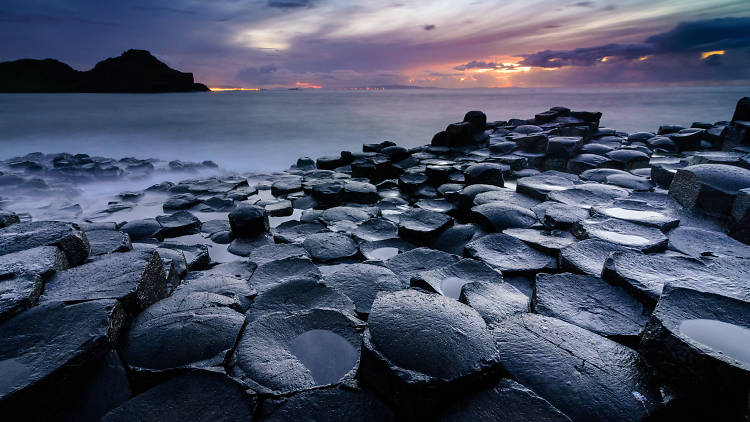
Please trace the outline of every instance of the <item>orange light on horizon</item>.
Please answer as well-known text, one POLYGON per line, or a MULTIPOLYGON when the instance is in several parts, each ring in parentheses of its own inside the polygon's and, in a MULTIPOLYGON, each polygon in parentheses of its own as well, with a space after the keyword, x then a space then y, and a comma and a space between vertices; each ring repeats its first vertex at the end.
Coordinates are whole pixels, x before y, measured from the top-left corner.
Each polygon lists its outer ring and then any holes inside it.
POLYGON ((296 84, 295 85, 301 88, 320 89, 324 88, 323 87, 318 85, 315 85, 303 82, 296 82, 296 84))
POLYGON ((609 59, 609 57, 607 56, 603 57, 599 60, 602 62, 607 62, 609 59))
POLYGON ((715 51, 702 52, 701 54, 701 58, 702 60, 715 55, 723 55, 725 54, 725 50, 717 50, 715 51))
POLYGON ((260 91, 260 88, 241 88, 239 87, 233 88, 210 87, 209 86, 209 90, 213 92, 235 91, 260 91))
POLYGON ((649 59, 651 57, 649 56, 643 56, 638 58, 639 61, 645 61, 649 59))

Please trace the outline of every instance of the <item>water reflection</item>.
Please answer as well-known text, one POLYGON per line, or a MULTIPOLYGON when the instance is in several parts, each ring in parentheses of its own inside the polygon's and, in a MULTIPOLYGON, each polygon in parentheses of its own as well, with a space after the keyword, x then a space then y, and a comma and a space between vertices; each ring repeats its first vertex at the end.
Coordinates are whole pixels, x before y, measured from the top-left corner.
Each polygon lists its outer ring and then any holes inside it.
POLYGON ((740 361, 745 364, 750 364, 750 329, 721 321, 708 319, 689 319, 681 322, 679 329, 682 334, 731 358, 740 361))
POLYGON ((343 337, 329 330, 314 329, 305 332, 294 338, 290 346, 290 351, 309 369, 316 384, 321 385, 335 383, 354 367, 358 358, 357 350, 343 337))
POLYGON ((442 292, 445 296, 450 297, 454 299, 458 299, 463 285, 469 283, 470 281, 462 278, 456 277, 449 277, 441 280, 440 288, 442 292))

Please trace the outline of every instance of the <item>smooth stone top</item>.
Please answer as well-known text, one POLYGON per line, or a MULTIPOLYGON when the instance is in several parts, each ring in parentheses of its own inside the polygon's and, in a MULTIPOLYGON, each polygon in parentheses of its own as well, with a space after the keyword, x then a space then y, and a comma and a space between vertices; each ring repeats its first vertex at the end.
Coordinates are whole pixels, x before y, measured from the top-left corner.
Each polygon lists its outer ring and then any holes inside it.
POLYGON ((705 257, 719 257, 724 256, 744 258, 750 258, 750 246, 744 244, 720 232, 713 231, 692 227, 680 227, 673 230, 668 234, 669 240, 669 248, 696 258, 705 257))
POLYGON ((490 234, 482 237, 467 244, 465 251, 468 256, 485 262, 494 268, 504 273, 523 272, 536 272, 546 270, 552 270, 557 268, 556 260, 552 257, 530 247, 520 240, 504 234, 490 234))
POLYGON ((373 343, 379 351, 394 365, 432 377, 447 379, 453 379, 481 371, 496 358, 497 352, 486 324, 475 310, 454 300, 438 295, 421 293, 414 290, 406 290, 397 292, 379 294, 374 302, 368 323, 368 329, 373 343))

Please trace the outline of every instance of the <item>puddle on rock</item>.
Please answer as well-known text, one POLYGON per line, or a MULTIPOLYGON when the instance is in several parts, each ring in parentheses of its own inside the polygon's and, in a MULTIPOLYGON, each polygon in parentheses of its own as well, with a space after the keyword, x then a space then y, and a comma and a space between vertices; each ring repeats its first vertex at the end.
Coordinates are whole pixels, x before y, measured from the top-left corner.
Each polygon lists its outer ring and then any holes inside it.
POLYGON ((591 236, 597 238, 615 243, 622 244, 628 246, 644 246, 649 244, 649 240, 641 236, 633 235, 628 235, 611 231, 601 230, 591 230, 591 236))
POLYGON ((458 300, 463 285, 470 283, 470 281, 462 278, 456 277, 449 277, 442 280, 440 284, 440 288, 443 294, 448 297, 458 300))
POLYGON ((382 247, 373 250, 367 253, 367 257, 370 259, 384 261, 395 256, 399 254, 399 249, 395 247, 382 247))
POLYGON ((627 220, 635 220, 658 219, 662 219, 666 217, 662 214, 654 211, 636 210, 616 207, 614 208, 608 208, 605 210, 605 214, 611 217, 627 220))
POLYGON ((337 382, 354 367, 359 356, 357 350, 343 337, 329 330, 314 329, 303 333, 294 338, 289 349, 310 371, 315 382, 319 385, 331 384, 337 382))
POLYGON ((689 319, 681 322, 679 327, 680 333, 728 357, 746 364, 750 364, 750 329, 717 320, 705 319, 689 319))

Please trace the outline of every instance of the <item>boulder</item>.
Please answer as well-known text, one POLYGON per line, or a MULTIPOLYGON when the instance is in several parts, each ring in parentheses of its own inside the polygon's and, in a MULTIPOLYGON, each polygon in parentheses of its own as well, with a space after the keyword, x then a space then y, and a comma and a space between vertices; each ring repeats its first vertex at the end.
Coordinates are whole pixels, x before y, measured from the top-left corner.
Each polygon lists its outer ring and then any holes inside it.
POLYGON ((620 244, 598 239, 587 239, 572 244, 561 249, 559 256, 560 266, 562 270, 588 275, 601 276, 604 265, 611 252, 630 251, 632 249, 620 244))
POLYGON ((375 265, 365 264, 353 264, 349 265, 345 265, 329 274, 325 275, 323 283, 343 293, 354 302, 357 314, 366 317, 370 312, 372 303, 379 292, 385 292, 396 291, 404 289, 399 279, 392 271, 387 268, 375 265))
POLYGON ((418 248, 397 255, 385 261, 384 265, 398 276, 404 288, 408 288, 412 277, 420 272, 437 268, 452 264, 459 261, 459 257, 453 254, 427 248, 418 248))
POLYGON ((268 231, 269 227, 268 217, 264 209, 258 206, 244 205, 238 207, 229 214, 229 220, 232 231, 236 236, 249 237, 254 237, 268 231))
POLYGON ((499 202, 491 202, 485 204, 476 206, 471 209, 473 220, 490 232, 500 232, 506 229, 513 228, 528 228, 538 223, 537 218, 535 213, 529 209, 516 205, 499 202))
POLYGON ((321 283, 314 279, 294 279, 271 287, 255 297, 252 304, 245 314, 247 321, 252 321, 263 315, 278 312, 283 312, 289 314, 310 309, 335 309, 350 315, 355 315, 355 305, 351 299, 336 289, 321 283))
POLYGON ((590 213, 586 209, 573 205, 565 204, 555 201, 545 201, 531 209, 536 214, 539 221, 548 229, 559 229, 568 230, 576 223, 589 217, 590 213))
POLYGON ((364 182, 350 181, 345 184, 343 188, 343 201, 356 203, 369 204, 376 202, 379 198, 377 188, 372 184, 364 182))
POLYGON ((58 246, 66 256, 69 264, 73 266, 81 264, 88 256, 90 252, 90 245, 84 232, 76 224, 52 221, 34 221, 16 223, 4 228, 0 229, 0 255, 8 254, 41 246, 58 246))
POLYGON ((640 302, 631 296, 624 289, 609 284, 599 277, 566 273, 552 275, 546 274, 537 274, 532 305, 536 313, 562 320, 627 345, 636 345, 640 335, 648 319, 648 312, 640 302))
POLYGON ((120 227, 121 231, 129 235, 131 241, 135 241, 155 237, 156 233, 158 233, 161 228, 161 226, 156 219, 150 218, 146 219, 133 220, 126 223, 120 227))
POLYGON ((622 245, 626 247, 640 250, 646 253, 664 251, 667 247, 668 243, 668 239, 659 229, 644 226, 613 218, 605 218, 603 219, 592 219, 584 220, 575 224, 572 229, 572 233, 580 239, 587 239, 591 238, 598 239, 622 245))
POLYGON ((308 235, 321 232, 325 230, 324 226, 318 223, 305 223, 293 220, 282 223, 271 230, 276 242, 300 244, 305 240, 308 235))
POLYGON ((506 188, 507 189, 496 190, 480 193, 474 197, 474 205, 482 205, 493 202, 502 202, 526 208, 531 208, 539 204, 540 201, 531 197, 506 188))
POLYGON ((683 256, 657 255, 645 255, 635 251, 613 252, 606 260, 602 274, 603 278, 613 284, 621 285, 633 295, 649 306, 654 306, 661 295, 665 284, 718 293, 744 300, 750 300, 750 286, 746 283, 750 276, 749 260, 734 258, 718 258, 706 264, 699 260, 683 256))
POLYGON ((91 248, 90 256, 96 256, 118 252, 126 252, 132 250, 132 246, 129 235, 125 232, 113 230, 93 230, 85 232, 91 248))
POLYGON ((548 138, 546 149, 546 154, 549 156, 561 158, 572 158, 583 145, 583 138, 575 136, 563 137, 565 136, 553 136, 548 138))
POLYGON ((360 357, 362 323, 351 317, 337 311, 328 309, 313 309, 292 314, 276 313, 261 316, 248 323, 239 339, 234 353, 229 362, 228 373, 251 386, 257 391, 267 393, 288 393, 308 389, 312 387, 337 383, 343 378, 351 378, 356 373, 360 357))
POLYGON ((557 264, 555 258, 533 249, 520 240, 504 234, 490 234, 468 243, 465 248, 465 255, 484 262, 504 274, 519 273, 527 273, 531 274, 542 271, 551 271, 557 269, 557 264))
POLYGON ((252 250, 248 256, 248 261, 256 265, 256 267, 271 261, 292 257, 309 258, 307 251, 299 245, 289 244, 285 244, 273 244, 262 246, 252 250))
POLYGON ((384 218, 377 217, 359 223, 352 232, 353 237, 361 242, 364 241, 379 241, 389 239, 393 239, 398 237, 398 224, 384 218))
POLYGON ((579 327, 554 318, 528 313, 522 313, 507 318, 497 324, 493 331, 503 366, 513 379, 532 389, 575 421, 641 421, 660 407, 661 399, 649 381, 638 354, 634 350, 579 327))
POLYGON ((502 274, 482 262, 471 259, 463 259, 457 263, 427 271, 423 271, 412 277, 410 282, 412 287, 420 288, 427 291, 437 293, 458 300, 463 286, 469 283, 480 282, 487 282, 502 283, 503 279, 502 274))
POLYGON ((318 262, 326 262, 354 257, 358 252, 358 248, 351 236, 343 233, 336 233, 330 232, 328 233, 318 233, 307 236, 302 245, 312 259, 318 262))
POLYGON ((481 184, 493 185, 502 187, 504 184, 503 174, 507 167, 500 164, 485 162, 471 165, 464 170, 466 185, 481 184))
POLYGON ((669 242, 669 249, 677 251, 684 254, 695 258, 714 257, 727 257, 750 258, 750 246, 742 243, 730 237, 723 233, 694 227, 680 227, 673 230, 668 234, 669 242))
POLYGON ((373 304, 364 338, 360 370, 362 382, 371 386, 405 412, 427 414, 434 410, 434 406, 460 392, 471 391, 481 387, 483 380, 496 378, 500 368, 496 361, 498 352, 493 343, 492 336, 485 323, 475 310, 454 300, 438 295, 421 293, 413 289, 396 292, 379 294, 373 304))
POLYGON ((0 360, 2 366, 3 380, 0 386, 0 410, 6 415, 22 415, 35 420, 50 419, 71 400, 71 395, 79 391, 99 362, 117 342, 120 333, 126 321, 125 312, 116 300, 94 300, 80 303, 47 302, 22 313, 0 325, 0 360))
POLYGON ((193 420, 213 421, 232 420, 252 420, 257 400, 242 384, 222 373, 199 369, 194 369, 187 373, 173 378, 134 397, 105 415, 101 420, 108 422, 142 420, 178 421, 193 420))
POLYGON ((573 187, 576 183, 570 179, 554 175, 545 174, 541 174, 536 176, 523 177, 517 180, 516 191, 537 199, 541 201, 545 200, 550 192, 559 191, 573 187))
POLYGON ((288 257, 263 263, 254 271, 250 280, 252 286, 260 293, 276 285, 289 281, 299 279, 309 279, 318 280, 322 277, 318 268, 309 258, 301 257, 288 257))
POLYGON ((674 197, 680 204, 689 209, 698 209, 711 216, 718 217, 727 217, 731 211, 735 198, 740 190, 750 187, 750 170, 734 166, 719 164, 701 164, 683 168, 678 170, 669 188, 670 195, 674 197))
POLYGON ((502 233, 516 238, 537 249, 554 256, 558 255, 561 249, 578 241, 570 232, 561 230, 545 230, 514 228, 510 228, 502 231, 502 233))
POLYGON ((47 282, 40 302, 66 301, 70 302, 87 301, 99 299, 118 299, 128 311, 135 315, 152 304, 167 296, 168 291, 162 262, 158 253, 154 251, 133 251, 129 252, 106 255, 83 265, 58 272, 47 282))
POLYGON ((399 236, 408 241, 418 245, 424 245, 435 239, 440 233, 453 224, 453 218, 441 213, 419 209, 409 209, 400 215, 398 230, 399 236))
POLYGON ((714 408, 713 411, 740 414, 745 406, 750 385, 750 358, 747 346, 750 335, 750 303, 716 294, 707 293, 685 288, 666 286, 646 328, 639 348, 657 379, 680 393, 690 395, 692 399, 705 403, 727 403, 721 408, 714 408))
POLYGON ((530 311, 530 301, 529 296, 522 292, 510 282, 501 282, 484 280, 480 280, 465 284, 461 287, 461 291, 459 297, 459 301, 475 309, 490 327, 507 317, 515 314, 530 311))
POLYGON ((163 238, 171 238, 200 233, 201 227, 201 221, 191 213, 183 210, 168 215, 164 215, 156 217, 156 221, 160 224, 161 228, 155 235, 156 237, 163 238))

